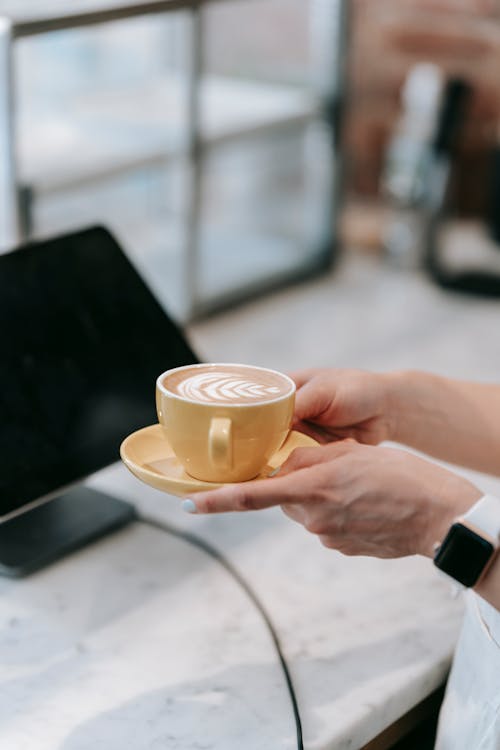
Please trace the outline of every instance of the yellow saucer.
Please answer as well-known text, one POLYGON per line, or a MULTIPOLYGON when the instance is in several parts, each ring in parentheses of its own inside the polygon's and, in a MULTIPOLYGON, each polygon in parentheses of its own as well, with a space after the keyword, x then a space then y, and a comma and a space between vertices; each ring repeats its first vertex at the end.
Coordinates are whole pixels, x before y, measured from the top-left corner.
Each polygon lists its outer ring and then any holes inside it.
MULTIPOLYGON (((150 486, 173 495, 182 496, 205 490, 218 488, 224 484, 200 481, 189 476, 177 459, 159 424, 155 424, 137 431, 128 436, 121 444, 120 453, 122 460, 131 473, 150 486)), ((276 469, 281 466, 293 450, 298 447, 313 447, 319 445, 315 440, 297 431, 292 431, 283 445, 271 458, 268 464, 257 478, 265 478, 276 469)))

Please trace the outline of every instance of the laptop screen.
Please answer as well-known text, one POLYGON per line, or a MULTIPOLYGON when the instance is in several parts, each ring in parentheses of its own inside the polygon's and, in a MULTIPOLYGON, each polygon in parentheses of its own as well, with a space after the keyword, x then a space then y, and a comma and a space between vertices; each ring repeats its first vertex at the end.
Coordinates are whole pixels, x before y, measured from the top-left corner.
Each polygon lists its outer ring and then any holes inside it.
POLYGON ((34 500, 86 476, 118 459, 120 443, 130 432, 157 421, 154 390, 156 377, 163 371, 172 367, 196 362, 197 358, 179 330, 168 317, 110 234, 102 228, 93 229, 34 244, 0 257, 0 517, 34 500))

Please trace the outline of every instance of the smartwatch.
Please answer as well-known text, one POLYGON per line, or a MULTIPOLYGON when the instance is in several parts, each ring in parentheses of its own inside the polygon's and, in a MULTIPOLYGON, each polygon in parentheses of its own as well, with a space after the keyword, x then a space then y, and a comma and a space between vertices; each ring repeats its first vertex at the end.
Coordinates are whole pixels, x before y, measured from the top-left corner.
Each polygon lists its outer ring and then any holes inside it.
POLYGON ((434 559, 434 564, 442 571, 466 587, 473 587, 480 579, 494 559, 500 543, 500 499, 490 495, 485 495, 479 500, 463 515, 455 519, 446 536, 437 549, 434 559))

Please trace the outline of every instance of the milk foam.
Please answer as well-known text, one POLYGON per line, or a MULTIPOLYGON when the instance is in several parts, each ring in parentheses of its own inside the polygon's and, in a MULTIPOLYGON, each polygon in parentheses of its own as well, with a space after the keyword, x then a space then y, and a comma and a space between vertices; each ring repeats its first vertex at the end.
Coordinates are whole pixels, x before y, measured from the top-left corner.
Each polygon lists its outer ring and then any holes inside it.
POLYGON ((179 395, 196 401, 208 403, 219 402, 225 403, 246 401, 250 402, 277 397, 283 392, 279 387, 256 382, 249 377, 245 377, 240 373, 233 373, 212 371, 193 374, 185 379, 177 385, 176 389, 179 395))

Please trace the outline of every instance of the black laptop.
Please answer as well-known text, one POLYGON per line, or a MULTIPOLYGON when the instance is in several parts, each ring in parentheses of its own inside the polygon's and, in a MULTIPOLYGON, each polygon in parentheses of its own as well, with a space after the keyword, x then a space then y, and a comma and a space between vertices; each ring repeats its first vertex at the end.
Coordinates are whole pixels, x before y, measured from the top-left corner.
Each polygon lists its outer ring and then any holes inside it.
POLYGON ((32 243, 0 257, 0 574, 21 575, 132 519, 134 510, 127 503, 80 486, 81 479, 118 460, 120 442, 132 431, 156 422, 154 386, 157 375, 168 368, 199 361, 182 333, 156 299, 111 234, 100 226, 41 242, 32 243))

